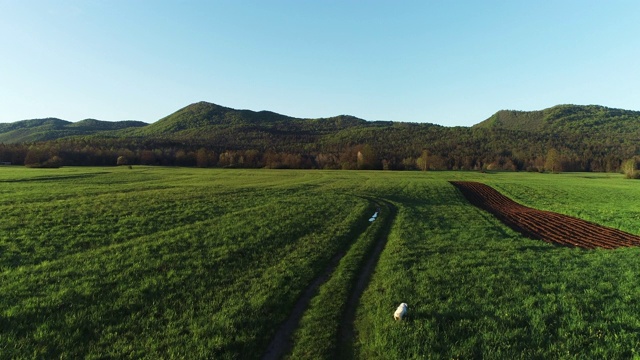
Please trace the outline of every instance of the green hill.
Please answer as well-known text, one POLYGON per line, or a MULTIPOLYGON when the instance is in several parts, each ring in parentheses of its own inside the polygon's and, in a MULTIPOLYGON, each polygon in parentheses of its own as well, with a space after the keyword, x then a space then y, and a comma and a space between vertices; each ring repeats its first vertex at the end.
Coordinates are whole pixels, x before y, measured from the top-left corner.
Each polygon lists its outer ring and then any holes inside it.
POLYGON ((121 121, 104 121, 93 119, 86 119, 69 125, 66 128, 70 128, 87 131, 87 132, 104 131, 108 131, 119 130, 129 128, 138 128, 150 125, 140 121, 133 121, 129 120, 121 121))
POLYGON ((343 130, 371 126, 376 124, 352 116, 342 115, 329 118, 309 119, 294 118, 268 111, 237 110, 206 102, 198 102, 187 106, 145 127, 128 129, 117 132, 120 137, 151 139, 162 139, 181 143, 200 144, 204 146, 210 146, 214 144, 221 149, 254 149, 262 151, 269 149, 279 151, 293 151, 298 152, 302 149, 314 148, 326 136, 331 137, 343 130))
POLYGON ((493 115, 488 119, 474 126, 475 128, 500 129, 554 133, 575 133, 579 132, 592 134, 631 133, 640 131, 640 111, 634 111, 610 108, 596 105, 581 106, 575 105, 560 105, 538 111, 524 111, 502 110, 493 115))
POLYGON ((136 121, 120 121, 114 122, 91 119, 83 120, 75 123, 68 121, 55 118, 24 120, 12 123, 0 124, 0 143, 10 144, 15 143, 35 142, 52 140, 74 136, 92 135, 99 133, 105 133, 118 130, 130 128, 136 128, 149 125, 147 123, 136 121))
POLYGON ((199 102, 185 107, 173 113, 144 128, 132 132, 132 134, 139 136, 150 136, 173 135, 185 130, 207 128, 214 126, 225 125, 244 124, 249 123, 254 120, 251 116, 253 112, 232 109, 210 103, 203 102, 199 102))
POLYGON ((143 136, 181 138, 189 138, 196 137, 207 138, 223 133, 234 132, 291 133, 299 133, 335 131, 354 126, 366 124, 365 120, 343 115, 326 119, 302 119, 294 118, 268 111, 237 110, 206 102, 199 102, 187 106, 167 116, 148 126, 121 133, 131 136, 143 136))
POLYGON ((31 129, 33 128, 50 129, 52 130, 62 128, 72 123, 68 121, 63 120, 56 118, 45 118, 41 119, 37 119, 17 121, 12 123, 0 123, 0 133, 3 133, 15 130, 22 129, 31 129))

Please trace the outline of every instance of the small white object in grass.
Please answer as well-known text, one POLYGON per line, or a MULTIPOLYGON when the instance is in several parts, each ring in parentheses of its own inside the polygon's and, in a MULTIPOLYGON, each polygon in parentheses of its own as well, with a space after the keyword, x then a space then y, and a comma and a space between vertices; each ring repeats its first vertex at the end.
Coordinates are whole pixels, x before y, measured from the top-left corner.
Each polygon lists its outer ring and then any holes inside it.
POLYGON ((372 222, 376 220, 376 219, 377 218, 373 217, 368 220, 371 222, 372 222))
POLYGON ((378 216, 378 212, 375 212, 372 217, 375 218, 378 216))
POLYGON ((394 319, 397 320, 402 320, 402 319, 406 314, 408 306, 406 303, 401 303, 396 310, 394 314, 394 319))

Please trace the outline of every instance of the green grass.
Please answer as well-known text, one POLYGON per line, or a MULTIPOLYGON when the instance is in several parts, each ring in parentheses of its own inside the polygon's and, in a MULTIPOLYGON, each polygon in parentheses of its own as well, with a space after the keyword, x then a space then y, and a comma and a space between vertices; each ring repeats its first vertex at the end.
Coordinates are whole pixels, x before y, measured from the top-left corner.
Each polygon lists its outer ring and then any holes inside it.
MULTIPOLYGON (((447 183, 433 179, 421 189, 406 186, 407 197, 422 200, 411 206, 401 208, 371 283, 363 297, 356 324, 358 357, 369 359, 457 358, 543 359, 552 358, 632 358, 640 347, 640 307, 636 300, 640 294, 640 286, 634 278, 640 269, 639 249, 602 250, 590 251, 562 248, 534 240, 525 239, 506 228, 486 213, 472 207, 447 183), (409 303, 409 318, 397 323, 390 319, 396 306, 403 301, 409 303)), ((551 199, 544 192, 550 190, 559 199, 584 197, 582 184, 591 180, 573 176, 559 178, 555 175, 492 174, 485 176, 469 174, 468 179, 494 184, 508 184, 510 189, 536 181, 526 199, 530 205, 551 199)), ((599 184, 625 188, 627 198, 637 196, 638 191, 619 178, 601 179, 599 184)), ((629 221, 634 205, 625 205, 617 215, 629 221)), ((599 197, 591 195, 602 203, 610 200, 599 197)), ((602 216, 601 222, 610 225, 602 216)))
POLYGON ((277 328, 307 285, 326 268, 330 258, 340 251, 347 251, 332 277, 319 289, 297 333, 290 358, 332 358, 337 349, 337 329, 346 296, 380 229, 378 223, 368 223, 376 199, 392 202, 398 210, 385 248, 356 314, 354 347, 355 357, 364 359, 461 358, 633 358, 640 349, 640 282, 640 248, 588 251, 564 248, 522 237, 482 211, 468 204, 448 180, 469 180, 485 182, 525 205, 561 212, 640 235, 640 187, 620 175, 441 172, 417 173, 185 169, 151 167, 31 169, 5 166, 0 173, 0 358, 259 358, 277 328), (392 313, 401 301, 410 304, 407 321, 393 322, 392 313))
POLYGON ((300 322, 299 327, 293 337, 293 346, 286 358, 293 359, 314 359, 332 358, 341 351, 340 326, 343 320, 350 294, 360 273, 359 269, 363 266, 379 239, 383 234, 385 224, 391 215, 389 207, 380 203, 381 212, 377 218, 358 238, 343 257, 331 276, 320 288, 317 295, 313 299, 300 322))
POLYGON ((623 179, 619 174, 574 174, 568 173, 549 176, 541 174, 530 174, 530 176, 513 176, 510 180, 502 181, 487 182, 508 196, 519 202, 531 207, 558 212, 623 230, 635 234, 640 234, 640 193, 637 182, 627 179, 623 179))
POLYGON ((0 352, 11 357, 159 357, 218 358, 259 357, 275 326, 288 315, 288 310, 309 281, 322 269, 333 254, 346 247, 362 228, 366 227, 371 205, 365 199, 336 193, 310 191, 317 179, 316 174, 294 173, 218 172, 193 170, 140 168, 132 170, 117 169, 74 176, 74 172, 41 172, 37 170, 16 173, 17 182, 4 182, 13 191, 3 194, 2 210, 5 215, 0 229, 1 261, 0 290, 2 294, 0 352))

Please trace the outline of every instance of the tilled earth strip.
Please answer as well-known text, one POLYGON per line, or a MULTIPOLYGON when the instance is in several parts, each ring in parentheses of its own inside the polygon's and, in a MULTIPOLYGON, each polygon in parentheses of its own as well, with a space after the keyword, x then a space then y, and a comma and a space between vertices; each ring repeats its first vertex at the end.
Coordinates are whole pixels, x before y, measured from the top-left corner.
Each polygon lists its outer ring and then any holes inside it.
POLYGON ((580 219, 548 211, 539 210, 527 207, 517 203, 487 185, 476 182, 453 181, 450 183, 457 187, 470 203, 491 213, 511 228, 522 233, 526 236, 552 243, 589 249, 598 248, 611 249, 621 247, 640 246, 640 236, 633 235, 619 230, 599 225, 580 219))

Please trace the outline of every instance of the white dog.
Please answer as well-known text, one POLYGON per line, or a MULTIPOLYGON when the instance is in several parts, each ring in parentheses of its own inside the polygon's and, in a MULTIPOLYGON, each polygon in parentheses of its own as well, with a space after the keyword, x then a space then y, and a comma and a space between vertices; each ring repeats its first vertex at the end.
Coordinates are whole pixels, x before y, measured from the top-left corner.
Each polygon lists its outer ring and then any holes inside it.
POLYGON ((394 314, 394 319, 397 320, 402 320, 402 319, 406 314, 408 306, 406 303, 401 303, 396 310, 394 314))

